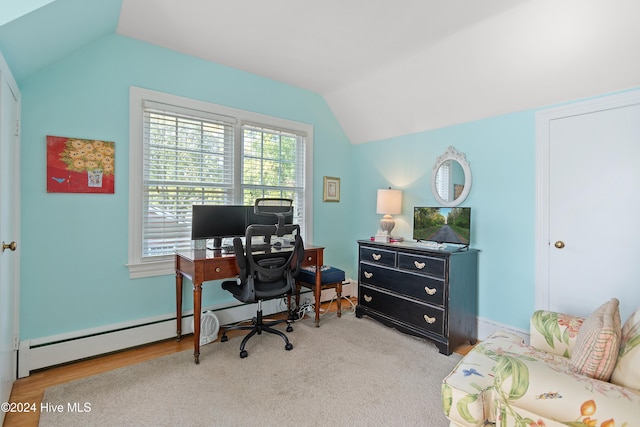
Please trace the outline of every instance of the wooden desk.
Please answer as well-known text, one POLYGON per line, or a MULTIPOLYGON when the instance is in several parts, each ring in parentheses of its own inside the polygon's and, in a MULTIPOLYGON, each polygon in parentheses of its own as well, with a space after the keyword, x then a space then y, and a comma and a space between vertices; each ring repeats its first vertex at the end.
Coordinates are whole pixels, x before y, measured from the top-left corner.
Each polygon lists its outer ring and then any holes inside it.
MULTIPOLYGON (((194 333, 194 355, 195 363, 199 365, 200 345, 200 334, 202 303, 202 282, 226 279, 235 277, 239 272, 234 254, 227 254, 219 250, 195 249, 176 252, 176 305, 177 339, 181 341, 182 305, 183 277, 190 279, 193 285, 194 333)), ((305 247, 305 253, 302 265, 306 266, 315 265, 318 272, 323 264, 323 247, 305 247)), ((321 276, 316 274, 316 306, 320 305, 321 276)))

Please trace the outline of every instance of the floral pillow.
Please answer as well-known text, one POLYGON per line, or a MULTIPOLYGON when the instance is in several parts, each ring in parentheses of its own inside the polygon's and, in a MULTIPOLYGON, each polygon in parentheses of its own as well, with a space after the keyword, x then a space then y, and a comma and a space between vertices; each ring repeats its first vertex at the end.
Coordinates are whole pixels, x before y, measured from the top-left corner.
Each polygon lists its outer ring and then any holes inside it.
POLYGON ((617 364, 613 371, 611 378, 612 383, 638 390, 640 390, 640 308, 638 308, 625 323, 622 329, 621 344, 619 352, 617 364))
POLYGON ((585 320, 578 333, 570 362, 571 368, 576 372, 589 377, 605 381, 609 381, 617 361, 621 337, 621 324, 619 310, 619 300, 614 298, 601 306, 585 320))

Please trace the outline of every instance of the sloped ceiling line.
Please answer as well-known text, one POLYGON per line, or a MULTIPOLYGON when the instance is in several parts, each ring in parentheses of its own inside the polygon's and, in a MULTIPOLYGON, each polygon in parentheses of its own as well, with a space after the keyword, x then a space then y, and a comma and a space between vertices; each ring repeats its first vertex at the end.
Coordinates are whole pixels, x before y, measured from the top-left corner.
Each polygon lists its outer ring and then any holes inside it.
POLYGON ((18 82, 104 35, 116 33, 316 92, 324 97, 353 144, 390 138, 482 118, 640 86, 640 27, 633 20, 640 15, 640 2, 633 0, 458 0, 443 2, 439 0, 325 0, 321 2, 302 2, 298 0, 236 0, 231 2, 194 0, 103 0, 94 3, 83 0, 9 0, 32 5, 33 11, 0 26, 0 49, 18 82))

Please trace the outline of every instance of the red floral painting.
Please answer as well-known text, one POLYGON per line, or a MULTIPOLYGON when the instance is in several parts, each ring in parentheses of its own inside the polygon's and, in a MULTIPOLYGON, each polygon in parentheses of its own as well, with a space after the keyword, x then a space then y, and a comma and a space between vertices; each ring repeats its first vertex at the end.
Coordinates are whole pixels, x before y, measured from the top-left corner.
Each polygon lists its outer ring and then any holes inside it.
POLYGON ((101 193, 114 194, 115 152, 115 143, 113 142, 53 136, 47 136, 47 193, 101 193))

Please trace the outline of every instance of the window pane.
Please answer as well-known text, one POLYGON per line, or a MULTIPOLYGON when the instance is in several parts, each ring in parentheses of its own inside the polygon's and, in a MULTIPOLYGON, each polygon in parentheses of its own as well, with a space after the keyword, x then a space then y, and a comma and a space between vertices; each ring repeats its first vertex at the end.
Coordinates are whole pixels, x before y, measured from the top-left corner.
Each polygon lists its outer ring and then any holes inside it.
POLYGON ((224 204, 233 202, 233 127, 231 123, 221 123, 211 122, 194 117, 185 117, 166 112, 148 110, 144 116, 145 142, 143 181, 144 190, 143 211, 143 257, 148 257, 171 254, 176 250, 190 247, 191 212, 193 204, 224 204))
POLYGON ((304 186, 305 173, 304 168, 304 161, 305 137, 278 129, 271 129, 266 126, 262 127, 245 125, 242 134, 243 160, 243 174, 242 178, 243 192, 243 200, 247 203, 252 204, 256 197, 290 198, 294 200, 295 216, 295 222, 300 223, 303 229, 304 186))

